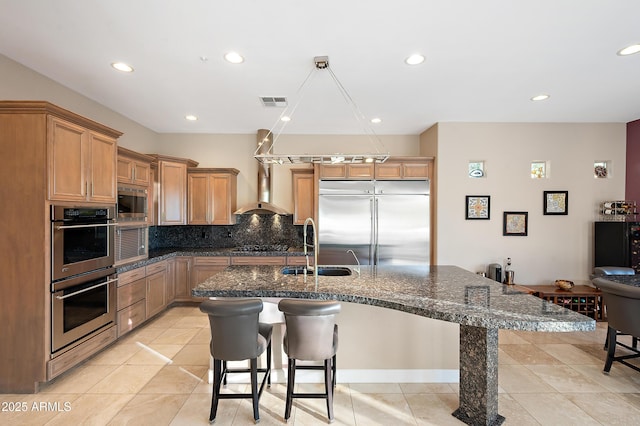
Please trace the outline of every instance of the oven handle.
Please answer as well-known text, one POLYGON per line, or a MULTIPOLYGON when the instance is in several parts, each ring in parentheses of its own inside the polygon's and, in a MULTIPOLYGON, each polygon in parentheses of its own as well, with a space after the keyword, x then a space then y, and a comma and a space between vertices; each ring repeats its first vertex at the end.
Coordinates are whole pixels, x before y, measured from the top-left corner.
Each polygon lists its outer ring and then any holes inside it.
POLYGON ((54 228, 57 230, 67 229, 82 228, 90 228, 106 226, 115 226, 118 224, 114 223, 108 223, 104 224, 98 224, 78 225, 60 225, 54 228))
POLYGON ((56 296, 55 295, 56 299, 61 300, 78 295, 79 294, 92 290, 99 287, 107 285, 111 283, 116 282, 118 281, 117 277, 116 279, 112 279, 88 288, 77 291, 63 296, 56 296))

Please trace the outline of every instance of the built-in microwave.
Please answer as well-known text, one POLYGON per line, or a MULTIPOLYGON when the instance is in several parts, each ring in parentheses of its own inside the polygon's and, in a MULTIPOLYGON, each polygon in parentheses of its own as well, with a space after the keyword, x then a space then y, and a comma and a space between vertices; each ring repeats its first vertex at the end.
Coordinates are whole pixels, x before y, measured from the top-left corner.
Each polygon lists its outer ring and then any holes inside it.
POLYGON ((148 193, 147 189, 138 188, 129 186, 118 186, 117 218, 118 222, 146 222, 148 215, 148 193))

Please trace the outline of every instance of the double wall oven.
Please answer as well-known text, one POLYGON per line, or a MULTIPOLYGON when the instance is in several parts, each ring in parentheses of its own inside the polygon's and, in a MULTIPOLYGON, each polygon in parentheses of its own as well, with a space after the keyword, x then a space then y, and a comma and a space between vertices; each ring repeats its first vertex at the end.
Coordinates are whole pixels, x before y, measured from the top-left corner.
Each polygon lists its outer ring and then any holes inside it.
POLYGON ((83 207, 51 206, 52 271, 51 298, 52 331, 51 335, 52 353, 62 352, 90 338, 107 327, 115 324, 116 308, 116 279, 114 263, 115 206, 97 207, 83 207))

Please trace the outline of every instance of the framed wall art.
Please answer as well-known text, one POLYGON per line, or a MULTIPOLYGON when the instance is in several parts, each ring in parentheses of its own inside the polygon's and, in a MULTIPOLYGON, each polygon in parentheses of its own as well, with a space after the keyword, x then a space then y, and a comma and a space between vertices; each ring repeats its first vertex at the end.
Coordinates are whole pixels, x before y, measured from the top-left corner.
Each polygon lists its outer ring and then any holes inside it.
POLYGON ((503 212, 503 236, 528 236, 528 212, 503 212))
POLYGON ((469 195, 465 197, 465 219, 470 220, 490 220, 490 196, 484 195, 469 195))
POLYGON ((544 215, 568 215, 568 191, 544 191, 543 194, 544 200, 544 204, 543 211, 544 215))

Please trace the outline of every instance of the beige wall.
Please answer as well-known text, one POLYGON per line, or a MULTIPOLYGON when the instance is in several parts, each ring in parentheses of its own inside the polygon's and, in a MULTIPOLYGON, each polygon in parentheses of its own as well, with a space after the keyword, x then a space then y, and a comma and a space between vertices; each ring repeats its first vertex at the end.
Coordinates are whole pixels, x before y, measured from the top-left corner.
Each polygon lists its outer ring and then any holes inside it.
POLYGON ((154 149, 157 137, 156 133, 86 97, 81 95, 54 81, 0 54, 0 99, 9 100, 40 100, 47 101, 101 123, 124 133, 118 144, 143 153, 154 149))
MULTIPOLYGON (((493 123, 439 123, 437 131, 438 172, 437 247, 439 264, 455 264, 471 271, 485 270, 487 263, 502 263, 511 256, 517 284, 549 284, 560 278, 586 282, 593 265, 593 222, 598 219, 597 208, 601 201, 623 199, 625 182, 625 154, 626 146, 625 123, 549 123, 545 124, 493 123), (503 211, 526 211, 529 215, 529 228, 527 237, 502 236, 503 211), (466 195, 491 195, 491 220, 465 220, 464 204, 466 195), (569 214, 565 216, 543 215, 543 194, 545 190, 569 190, 569 214), (531 179, 529 171, 531 161, 550 161, 549 175, 548 179, 531 179), (609 179, 595 179, 593 175, 593 162, 602 160, 611 161, 612 169, 609 179), (486 178, 468 178, 468 161, 485 160, 486 178)), ((423 134, 422 149, 432 145, 423 134)))

